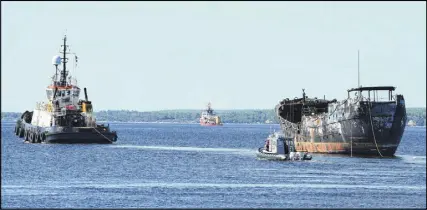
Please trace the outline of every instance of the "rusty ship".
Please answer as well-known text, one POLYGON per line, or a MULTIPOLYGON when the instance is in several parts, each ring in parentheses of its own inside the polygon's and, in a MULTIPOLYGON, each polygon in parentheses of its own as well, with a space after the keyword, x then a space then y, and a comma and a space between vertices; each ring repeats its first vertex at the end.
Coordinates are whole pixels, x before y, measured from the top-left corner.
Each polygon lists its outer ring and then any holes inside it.
POLYGON ((222 126, 221 118, 218 115, 214 114, 214 111, 211 106, 211 103, 208 103, 207 108, 206 110, 203 110, 199 119, 200 123, 200 125, 205 126, 222 126))
POLYGON ((407 121, 405 102, 403 95, 398 94, 394 95, 393 92, 396 88, 392 86, 380 86, 360 87, 347 90, 348 96, 345 100, 339 101, 335 99, 331 100, 314 98, 309 98, 303 89, 301 98, 297 97, 291 100, 287 98, 281 101, 276 105, 275 110, 283 133, 286 137, 294 138, 295 146, 297 151, 313 153, 322 153, 371 156, 393 156, 400 143, 407 121))
MULTIPOLYGON (((52 63, 55 67, 56 71, 52 78, 51 84, 46 89, 47 102, 38 102, 32 111, 25 111, 19 120, 17 120, 14 133, 28 143, 57 143, 61 144, 82 143, 91 143, 110 144, 118 140, 116 131, 111 131, 109 125, 97 124, 93 111, 92 102, 88 100, 87 91, 84 87, 85 100, 79 99, 80 89, 77 84, 77 80, 69 75, 69 71, 67 67, 68 60, 67 55, 71 53, 66 42, 68 37, 64 36, 61 54, 62 57, 58 55, 53 57, 52 63)), ((77 67, 77 56, 75 54, 74 67, 77 67)))

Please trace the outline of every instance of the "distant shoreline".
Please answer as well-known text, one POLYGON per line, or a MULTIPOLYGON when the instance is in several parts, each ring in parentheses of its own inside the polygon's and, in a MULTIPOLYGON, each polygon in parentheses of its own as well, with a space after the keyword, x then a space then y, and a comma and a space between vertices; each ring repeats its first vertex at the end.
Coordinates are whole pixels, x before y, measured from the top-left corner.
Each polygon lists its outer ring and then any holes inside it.
MULTIPOLYGON (((192 124, 196 125, 200 123, 192 122, 154 122, 156 121, 150 122, 134 122, 130 121, 126 122, 116 121, 97 121, 97 123, 102 124, 109 124, 113 123, 118 124, 192 124)), ((222 123, 225 125, 269 125, 280 126, 279 124, 275 123, 222 123)), ((3 120, 2 118, 1 122, 8 123, 14 123, 17 121, 15 120, 3 120)), ((421 126, 411 126, 407 125, 406 127, 425 128, 427 127, 425 125, 421 126)))
MULTIPOLYGON (((107 124, 111 123, 120 124, 192 124, 197 125, 200 123, 192 122, 154 122, 156 121, 150 122, 136 122, 128 121, 130 122, 112 121, 97 121, 98 124, 107 124)), ((222 123, 225 125, 274 125, 279 126, 279 124, 271 123, 222 123)), ((2 118, 1 122, 8 123, 15 123, 17 119, 15 120, 3 120, 2 118)), ((413 126, 411 127, 415 127, 417 126, 413 126)))
MULTIPOLYGON (((93 113, 98 122, 123 123, 158 123, 181 124, 199 124, 200 110, 164 110, 147 112, 143 112, 127 110, 104 110, 95 112, 93 113)), ((248 109, 246 110, 216 110, 215 113, 220 117, 222 124, 271 124, 269 125, 280 124, 274 109, 248 109)), ((407 118, 408 122, 412 121, 418 128, 426 125, 426 108, 407 108, 407 118)), ((14 112, 2 112, 2 120, 13 121, 21 117, 22 113, 14 112)))

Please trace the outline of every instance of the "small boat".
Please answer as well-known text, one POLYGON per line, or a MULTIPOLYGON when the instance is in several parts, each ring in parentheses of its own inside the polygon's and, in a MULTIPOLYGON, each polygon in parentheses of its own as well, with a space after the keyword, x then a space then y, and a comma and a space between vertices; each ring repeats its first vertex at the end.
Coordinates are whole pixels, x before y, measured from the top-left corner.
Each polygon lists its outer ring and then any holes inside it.
POLYGON ((257 157, 259 158, 271 160, 281 160, 285 161, 300 160, 311 160, 312 156, 306 152, 297 152, 295 148, 294 142, 292 138, 286 138, 283 134, 278 132, 274 132, 274 133, 269 135, 269 136, 266 140, 264 147, 259 148, 257 153, 257 157))

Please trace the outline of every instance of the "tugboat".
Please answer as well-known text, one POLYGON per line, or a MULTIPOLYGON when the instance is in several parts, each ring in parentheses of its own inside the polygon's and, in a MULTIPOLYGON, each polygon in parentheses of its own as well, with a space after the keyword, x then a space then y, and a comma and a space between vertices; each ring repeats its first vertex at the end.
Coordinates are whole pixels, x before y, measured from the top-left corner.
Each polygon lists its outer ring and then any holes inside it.
POLYGON ((202 111, 200 119, 200 124, 203 126, 222 126, 221 118, 219 116, 215 115, 212 108, 211 107, 211 103, 208 103, 207 108, 206 110, 202 111))
MULTIPOLYGON (((116 131, 110 131, 109 125, 97 124, 94 116, 92 103, 88 99, 86 87, 84 88, 85 100, 79 100, 80 89, 77 85, 77 80, 68 75, 67 65, 68 59, 66 55, 71 53, 66 42, 68 38, 64 35, 62 49, 62 57, 58 55, 53 57, 52 63, 55 67, 56 71, 52 78, 52 83, 46 88, 47 99, 47 103, 42 102, 36 104, 36 108, 32 112, 26 111, 22 114, 21 118, 17 120, 14 133, 20 138, 24 138, 24 142, 33 143, 60 143, 64 144, 79 143, 91 143, 110 144, 118 140, 116 131), (62 69, 59 68, 62 62, 62 69), (58 76, 58 70, 60 71, 58 76)), ((75 64, 77 64, 77 57, 74 53, 75 57, 75 64)))
POLYGON ((311 160, 312 156, 306 152, 297 152, 295 148, 294 142, 292 138, 286 138, 283 134, 278 132, 274 132, 274 133, 269 135, 269 136, 266 140, 264 147, 259 148, 257 153, 257 157, 259 158, 271 160, 291 161, 298 160, 311 160))

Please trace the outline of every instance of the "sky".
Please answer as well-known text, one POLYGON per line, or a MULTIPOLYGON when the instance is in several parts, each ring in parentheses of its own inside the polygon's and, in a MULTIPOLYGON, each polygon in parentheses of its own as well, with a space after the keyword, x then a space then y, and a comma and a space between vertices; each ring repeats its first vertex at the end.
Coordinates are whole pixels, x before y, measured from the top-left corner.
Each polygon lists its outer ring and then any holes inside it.
POLYGON ((37 101, 46 101, 46 89, 55 70, 51 60, 59 51, 65 32, 72 51, 79 56, 78 66, 70 74, 76 76, 80 87, 86 87, 95 110, 126 110, 149 111, 171 109, 203 109, 210 101, 214 109, 272 109, 281 99, 301 97, 303 87, 307 96, 342 100, 347 97, 347 89, 357 87, 357 53, 360 49, 360 86, 396 86, 396 93, 404 95, 407 107, 426 107, 426 2, 53 2, 7 2, 1 1, 1 111, 21 112, 34 109, 37 101))

